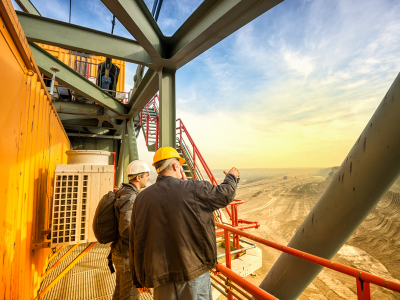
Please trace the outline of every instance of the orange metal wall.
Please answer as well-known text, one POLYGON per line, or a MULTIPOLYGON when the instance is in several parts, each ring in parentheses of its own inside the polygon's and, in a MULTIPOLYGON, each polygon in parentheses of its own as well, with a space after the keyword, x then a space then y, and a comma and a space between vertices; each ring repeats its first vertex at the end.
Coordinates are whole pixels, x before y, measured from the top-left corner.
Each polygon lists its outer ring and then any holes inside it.
POLYGON ((51 251, 49 248, 39 248, 44 241, 42 230, 49 229, 54 172, 56 164, 66 163, 65 151, 70 148, 69 140, 59 119, 34 60, 10 0, 0 0, 0 167, 0 293, 0 299, 32 299, 39 287, 41 274, 45 268, 51 251))
MULTIPOLYGON (((64 63, 74 69, 75 64, 75 60, 76 56, 70 54, 68 50, 58 47, 37 43, 41 47, 51 54, 56 57, 64 63)), ((120 68, 120 73, 119 78, 117 84, 117 91, 125 92, 125 61, 117 60, 112 58, 112 63, 116 65, 120 68)), ((88 62, 98 64, 105 61, 106 59, 105 57, 97 56, 92 55, 89 59, 88 57, 88 62)), ((95 74, 97 66, 91 65, 91 74, 95 74)))

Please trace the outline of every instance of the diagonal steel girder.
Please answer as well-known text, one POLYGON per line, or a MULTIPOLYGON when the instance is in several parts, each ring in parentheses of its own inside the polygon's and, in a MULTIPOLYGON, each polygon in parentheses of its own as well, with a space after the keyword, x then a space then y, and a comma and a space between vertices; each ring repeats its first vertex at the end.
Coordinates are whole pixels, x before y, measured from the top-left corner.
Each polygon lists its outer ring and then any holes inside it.
POLYGON ((283 1, 284 0, 205 0, 193 13, 177 31, 172 37, 168 37, 164 36, 148 10, 143 0, 101 0, 120 21, 150 55, 152 59, 152 68, 158 71, 160 67, 176 70, 192 60, 240 28, 283 1))
POLYGON ((61 72, 56 73, 56 80, 65 86, 75 91, 81 95, 95 102, 120 116, 125 114, 125 108, 118 100, 106 93, 99 87, 88 80, 52 55, 35 44, 30 42, 30 47, 36 63, 43 74, 52 77, 52 71, 49 69, 54 66, 58 68, 61 72))
POLYGON ((23 11, 34 15, 41 16, 41 15, 35 7, 31 2, 30 0, 15 0, 15 1, 20 7, 23 11))
POLYGON ((157 92, 159 88, 159 77, 158 72, 153 70, 149 69, 146 73, 139 85, 137 89, 135 90, 131 96, 129 104, 131 105, 130 112, 129 110, 128 116, 133 118, 137 116, 142 110, 145 106, 157 92))
POLYGON ((151 58, 143 48, 136 41, 95 30, 56 20, 17 11, 17 15, 28 41, 36 42, 97 55, 109 57, 147 66, 151 64, 151 58))
POLYGON ((169 58, 166 67, 172 69, 178 69, 198 56, 231 34, 283 1, 282 0, 205 0, 168 41, 168 46, 166 52, 166 58, 169 58))
POLYGON ((161 62, 163 54, 163 36, 161 31, 148 10, 146 4, 141 0, 137 1, 133 0, 102 0, 103 4, 114 14, 123 25, 132 35, 151 57, 153 63, 157 65, 161 62))

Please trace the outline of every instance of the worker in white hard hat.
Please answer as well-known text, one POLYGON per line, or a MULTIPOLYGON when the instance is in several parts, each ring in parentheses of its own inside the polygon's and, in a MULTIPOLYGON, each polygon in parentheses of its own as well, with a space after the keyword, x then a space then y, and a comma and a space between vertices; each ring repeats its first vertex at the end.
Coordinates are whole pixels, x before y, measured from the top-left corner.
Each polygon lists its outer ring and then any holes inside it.
POLYGON ((144 162, 139 160, 135 160, 130 163, 127 168, 126 173, 129 179, 129 183, 123 183, 121 188, 116 195, 116 200, 114 205, 114 209, 118 223, 119 239, 113 243, 112 260, 116 269, 116 285, 113 300, 133 300, 140 300, 140 292, 133 286, 132 279, 132 275, 129 266, 129 250, 130 222, 133 205, 137 195, 141 189, 146 187, 148 182, 150 179, 149 175, 150 169, 148 165, 144 162))

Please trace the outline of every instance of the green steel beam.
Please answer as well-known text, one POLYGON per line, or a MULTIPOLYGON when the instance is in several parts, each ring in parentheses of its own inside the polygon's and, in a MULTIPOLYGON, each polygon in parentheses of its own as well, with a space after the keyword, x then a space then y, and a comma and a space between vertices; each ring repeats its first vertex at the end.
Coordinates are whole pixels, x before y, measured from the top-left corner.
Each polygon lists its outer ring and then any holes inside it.
POLYGON ((167 146, 175 148, 176 146, 176 104, 175 81, 175 70, 162 69, 159 73, 159 80, 160 84, 159 89, 159 101, 160 105, 159 120, 160 147, 164 147, 167 146))
POLYGON ((158 72, 153 70, 149 69, 144 76, 136 90, 132 93, 130 101, 131 108, 128 114, 129 118, 136 117, 145 106, 157 92, 159 88, 159 77, 158 72))
POLYGON ((156 64, 160 62, 163 55, 163 41, 162 43, 163 36, 161 31, 148 10, 146 4, 141 0, 102 0, 103 4, 115 15, 122 24, 132 35, 136 40, 146 51, 150 56, 154 64, 156 64))
POLYGON ((31 2, 30 0, 15 0, 15 1, 20 7, 24 12, 39 16, 41 16, 41 15, 35 7, 31 2))
POLYGON ((130 145, 129 140, 129 136, 127 132, 126 132, 124 136, 125 141, 124 145, 123 160, 123 170, 122 168, 123 176, 123 181, 124 183, 128 183, 129 181, 129 179, 126 173, 127 168, 130 162, 129 157, 130 159, 130 151, 129 147, 130 145))
POLYGON ((120 145, 118 155, 118 160, 116 173, 115 178, 115 184, 118 188, 121 184, 123 179, 123 175, 124 169, 123 171, 124 165, 124 155, 126 155, 125 150, 125 146, 126 138, 125 140, 126 132, 126 120, 125 120, 122 125, 123 127, 121 144, 120 145))
POLYGON ((79 115, 59 113, 60 120, 61 120, 64 125, 75 126, 84 126, 100 128, 104 128, 108 129, 117 130, 117 131, 121 130, 121 125, 117 124, 114 120, 109 117, 105 115, 93 116, 79 115), (111 125, 106 125, 106 124, 110 124, 111 125))
POLYGON ((168 41, 169 48, 166 52, 166 58, 171 60, 163 66, 173 69, 178 69, 198 56, 234 32, 284 0, 205 0, 168 41))
POLYGON ((68 88, 93 101, 119 115, 125 115, 125 107, 115 98, 106 93, 99 87, 79 74, 71 68, 43 49, 35 44, 30 42, 30 47, 36 62, 41 72, 47 76, 52 77, 52 71, 49 69, 54 66, 58 68, 60 71, 56 73, 56 80, 68 88))
POLYGON ((22 12, 17 12, 17 15, 28 41, 37 42, 69 49, 113 58, 138 64, 142 64, 147 66, 151 64, 151 59, 144 49, 136 41, 87 28, 56 20, 43 17, 37 16, 22 12))
POLYGON ((89 104, 72 102, 56 101, 54 103, 55 108, 58 113, 78 115, 83 115, 87 116, 88 115, 97 116, 102 114, 103 108, 102 106, 94 104, 89 104))
POLYGON ((137 143, 136 138, 134 125, 133 118, 130 118, 127 122, 128 141, 129 145, 129 161, 137 160, 139 159, 138 152, 137 143))

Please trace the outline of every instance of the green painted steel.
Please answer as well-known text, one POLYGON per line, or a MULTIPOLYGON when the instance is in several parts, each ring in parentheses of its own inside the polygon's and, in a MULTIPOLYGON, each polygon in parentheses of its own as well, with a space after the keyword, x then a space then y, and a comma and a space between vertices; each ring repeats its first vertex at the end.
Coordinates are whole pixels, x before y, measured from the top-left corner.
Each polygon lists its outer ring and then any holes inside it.
POLYGON ((119 149, 118 156, 118 160, 115 178, 115 184, 118 188, 121 184, 123 179, 123 172, 126 171, 122 169, 124 169, 123 163, 124 165, 124 160, 123 158, 125 154, 124 152, 126 139, 124 138, 126 135, 126 121, 124 121, 122 126, 123 126, 122 138, 121 143, 119 149))
POLYGON ((109 57, 138 64, 151 65, 151 58, 143 48, 136 41, 87 28, 56 20, 43 17, 37 16, 22 12, 17 12, 17 15, 28 41, 37 42, 92 54, 109 57))
MULTIPOLYGON (((124 149, 122 161, 123 161, 123 171, 122 169, 123 175, 123 181, 124 183, 128 183, 129 181, 129 179, 126 173, 127 168, 130 162, 130 145, 128 132, 126 130, 125 134, 124 139, 125 137, 124 149)), ((127 126, 127 123, 126 124, 127 126)))
POLYGON ((41 16, 41 15, 39 12, 31 2, 30 0, 15 0, 15 1, 20 7, 23 11, 34 15, 41 16))
POLYGON ((141 81, 137 89, 132 93, 129 104, 132 106, 128 114, 129 117, 136 117, 142 110, 145 106, 157 92, 159 89, 159 75, 156 71, 149 69, 141 81))
POLYGON ((205 0, 168 41, 168 45, 172 49, 168 55, 164 57, 169 61, 163 66, 174 69, 178 69, 198 56, 237 30, 278 4, 284 0, 222 0, 218 1, 212 0, 205 0))
POLYGON ((49 69, 54 66, 58 68, 61 71, 56 73, 56 80, 60 83, 89 99, 105 107, 118 115, 122 115, 125 114, 125 107, 115 98, 106 93, 99 87, 56 58, 52 55, 35 44, 30 42, 29 44, 34 57, 37 64, 42 73, 43 73, 47 76, 52 77, 52 71, 49 69))
POLYGON ((54 104, 55 107, 57 112, 59 113, 79 115, 91 115, 95 116, 103 114, 102 113, 103 107, 99 105, 93 104, 78 103, 74 102, 55 101, 54 104))
POLYGON ((137 144, 135 132, 133 118, 130 118, 127 123, 128 140, 129 146, 129 161, 131 162, 134 160, 138 160, 139 158, 137 146, 137 144))
POLYGON ((160 81, 159 95, 160 111, 159 115, 160 119, 159 124, 160 147, 164 147, 167 146, 175 148, 176 146, 176 104, 175 81, 175 70, 162 69, 159 73, 160 81))
POLYGON ((112 12, 137 41, 146 51, 149 54, 153 61, 159 61, 163 55, 163 48, 162 35, 161 31, 142 0, 132 1, 134 0, 102 0, 103 4, 112 12))

